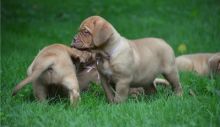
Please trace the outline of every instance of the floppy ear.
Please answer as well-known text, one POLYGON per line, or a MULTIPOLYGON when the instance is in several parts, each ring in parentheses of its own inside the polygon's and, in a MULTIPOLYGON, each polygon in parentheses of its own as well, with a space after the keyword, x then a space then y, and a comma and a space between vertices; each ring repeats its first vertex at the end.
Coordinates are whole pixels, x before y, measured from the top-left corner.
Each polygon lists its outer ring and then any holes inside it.
POLYGON ((210 69, 211 69, 212 73, 214 73, 214 74, 218 71, 220 62, 220 57, 219 56, 215 56, 213 57, 208 61, 210 69))
POLYGON ((107 42, 107 41, 111 36, 113 32, 111 27, 109 23, 105 21, 95 21, 94 23, 93 42, 96 47, 98 47, 102 45, 106 42, 107 42))

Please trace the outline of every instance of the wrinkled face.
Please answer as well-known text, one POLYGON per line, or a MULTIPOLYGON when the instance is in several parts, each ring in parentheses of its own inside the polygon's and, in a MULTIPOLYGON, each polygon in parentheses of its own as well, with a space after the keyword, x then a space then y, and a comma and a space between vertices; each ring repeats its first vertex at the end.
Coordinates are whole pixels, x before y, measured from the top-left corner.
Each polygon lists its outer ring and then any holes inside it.
POLYGON ((79 31, 75 36, 71 44, 71 46, 76 48, 79 49, 93 49, 100 46, 104 43, 106 42, 106 41, 110 36, 112 32, 112 31, 109 26, 109 23, 102 18, 98 16, 91 16, 82 22, 80 26, 79 31))
POLYGON ((80 28, 79 32, 76 34, 72 41, 71 46, 72 46, 79 49, 85 49, 94 48, 94 43, 92 43, 92 33, 90 29, 88 27, 84 26, 85 27, 80 28))

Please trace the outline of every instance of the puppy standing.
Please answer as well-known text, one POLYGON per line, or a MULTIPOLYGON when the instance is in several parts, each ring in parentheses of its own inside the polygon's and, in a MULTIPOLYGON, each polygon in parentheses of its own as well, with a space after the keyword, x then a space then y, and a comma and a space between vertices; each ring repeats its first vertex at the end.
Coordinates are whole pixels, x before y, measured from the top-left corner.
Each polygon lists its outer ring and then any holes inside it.
POLYGON ((198 54, 194 54, 178 56, 176 59, 176 63, 179 71, 194 71, 200 75, 205 75, 220 74, 220 53, 196 53, 198 54))
POLYGON ((84 61, 90 57, 90 53, 81 52, 76 49, 72 49, 64 45, 58 44, 53 44, 41 50, 35 58, 31 65, 29 66, 28 71, 28 76, 15 87, 13 91, 13 95, 15 95, 22 87, 31 82, 33 82, 33 88, 35 97, 40 101, 44 101, 46 98, 48 94, 48 89, 47 91, 48 86, 56 85, 63 86, 68 90, 69 95, 71 104, 75 104, 80 97, 79 92, 79 88, 78 81, 76 77, 75 65, 72 62, 71 57, 76 59, 77 58, 78 58, 82 61, 84 61))
POLYGON ((175 57, 172 48, 164 41, 160 39, 154 38, 149 38, 134 40, 129 40, 121 36, 114 28, 111 24, 101 17, 97 16, 93 16, 88 18, 81 23, 79 33, 75 36, 73 46, 79 49, 89 49, 98 50, 102 53, 101 58, 97 60, 97 64, 98 70, 102 76, 102 85, 109 101, 114 103, 125 101, 127 98, 129 90, 129 87, 137 87, 141 86, 146 89, 153 88, 153 81, 159 74, 163 74, 166 79, 170 82, 174 91, 178 95, 182 95, 182 89, 179 80, 177 69, 175 63, 175 57), (109 84, 115 86, 115 96, 113 95, 112 90, 109 84), (103 54, 107 54, 109 56, 109 60, 104 60, 103 54))

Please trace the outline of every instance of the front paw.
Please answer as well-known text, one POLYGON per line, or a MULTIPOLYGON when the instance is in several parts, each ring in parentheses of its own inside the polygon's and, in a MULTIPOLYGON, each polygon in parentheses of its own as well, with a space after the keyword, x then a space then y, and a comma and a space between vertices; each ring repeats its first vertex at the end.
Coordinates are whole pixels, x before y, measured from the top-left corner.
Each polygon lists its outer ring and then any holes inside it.
POLYGON ((118 104, 123 102, 127 99, 125 97, 121 97, 116 95, 113 100, 113 103, 118 104))

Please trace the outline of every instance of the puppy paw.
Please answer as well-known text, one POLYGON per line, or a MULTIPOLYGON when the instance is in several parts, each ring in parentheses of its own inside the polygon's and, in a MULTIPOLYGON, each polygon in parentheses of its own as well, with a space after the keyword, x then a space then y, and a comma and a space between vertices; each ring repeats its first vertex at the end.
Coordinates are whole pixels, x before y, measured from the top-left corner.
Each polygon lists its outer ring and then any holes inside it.
POLYGON ((175 95, 178 96, 182 96, 183 95, 183 91, 181 90, 177 90, 179 91, 175 91, 175 95))
POLYGON ((81 100, 80 95, 80 93, 78 91, 74 90, 73 90, 70 95, 70 102, 71 106, 76 107, 74 106, 78 106, 77 105, 80 101, 81 100))

